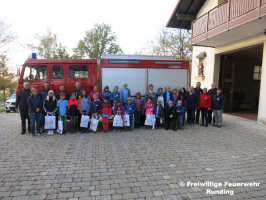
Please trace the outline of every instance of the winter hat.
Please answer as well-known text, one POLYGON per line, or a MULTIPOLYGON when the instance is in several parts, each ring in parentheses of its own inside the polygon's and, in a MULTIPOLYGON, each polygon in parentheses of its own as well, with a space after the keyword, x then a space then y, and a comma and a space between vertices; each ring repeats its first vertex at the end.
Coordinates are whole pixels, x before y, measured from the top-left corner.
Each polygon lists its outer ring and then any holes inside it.
POLYGON ((182 104, 182 101, 180 100, 179 99, 178 104, 182 104))
POLYGON ((138 95, 141 96, 141 94, 142 93, 138 92, 136 94, 137 97, 138 95))
POLYGON ((162 103, 161 99, 159 99, 156 101, 162 103))
POLYGON ((162 89, 164 88, 160 87, 158 89, 158 93, 160 89, 164 90, 162 89))
POLYGON ((131 97, 128 97, 127 100, 132 100, 131 97))
POLYGON ((104 89, 109 89, 109 86, 105 86, 104 89))
POLYGON ((53 90, 49 90, 48 93, 49 95, 50 93, 54 94, 54 91, 53 90))
POLYGON ((94 92, 93 97, 98 97, 98 95, 99 94, 95 93, 94 92))

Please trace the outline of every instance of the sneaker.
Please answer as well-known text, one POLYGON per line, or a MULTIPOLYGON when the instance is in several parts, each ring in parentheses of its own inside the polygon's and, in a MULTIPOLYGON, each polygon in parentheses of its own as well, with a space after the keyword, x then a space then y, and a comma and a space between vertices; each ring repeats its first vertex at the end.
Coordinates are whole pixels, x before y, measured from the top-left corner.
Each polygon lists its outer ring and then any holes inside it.
POLYGON ((35 137, 35 134, 32 134, 31 137, 35 137))
POLYGON ((201 124, 201 126, 204 126, 204 124, 201 124))
POLYGON ((50 134, 53 135, 54 133, 53 129, 52 131, 51 129, 50 134))
POLYGON ((41 136, 42 136, 42 133, 37 133, 41 136))
POLYGON ((194 126, 193 122, 191 125, 192 126, 194 126))
POLYGON ((118 128, 117 132, 121 132, 118 128))
POLYGON ((113 132, 117 132, 118 131, 114 129, 113 132))
POLYGON ((188 123, 185 125, 189 126, 191 124, 188 123))
POLYGON ((26 132, 21 132, 21 136, 22 135, 26 134, 26 132))
POLYGON ((217 126, 217 128, 221 128, 221 126, 217 126))
POLYGON ((173 131, 177 131, 177 129, 172 129, 173 131))
POLYGON ((51 134, 51 130, 49 130, 47 134, 50 135, 51 134))

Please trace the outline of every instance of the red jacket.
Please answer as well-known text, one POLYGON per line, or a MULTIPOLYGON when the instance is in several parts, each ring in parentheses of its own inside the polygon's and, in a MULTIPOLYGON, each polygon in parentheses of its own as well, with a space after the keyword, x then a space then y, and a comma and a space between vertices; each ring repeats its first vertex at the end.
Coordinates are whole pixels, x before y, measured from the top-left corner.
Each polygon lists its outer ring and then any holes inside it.
MULTIPOLYGON (((121 103, 120 108, 121 113, 120 114, 122 118, 123 116, 124 109, 122 104, 121 103)), ((117 115, 118 108, 117 104, 114 108, 114 114, 117 115)))
POLYGON ((108 114, 109 116, 110 117, 112 113, 112 109, 110 103, 109 102, 106 104, 103 103, 101 107, 101 110, 100 115, 104 114, 108 114))
POLYGON ((207 108, 211 108, 211 96, 208 94, 202 94, 199 96, 198 103, 198 107, 207 108))
POLYGON ((79 108, 78 100, 76 99, 70 99, 68 102, 68 108, 69 110, 71 105, 76 105, 78 110, 79 108))

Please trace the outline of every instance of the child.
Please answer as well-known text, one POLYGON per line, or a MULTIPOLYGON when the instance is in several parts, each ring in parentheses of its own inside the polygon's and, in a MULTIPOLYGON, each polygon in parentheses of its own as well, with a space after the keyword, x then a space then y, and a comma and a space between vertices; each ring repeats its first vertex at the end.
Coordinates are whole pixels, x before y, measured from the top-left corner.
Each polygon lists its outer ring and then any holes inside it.
MULTIPOLYGON (((91 101, 90 106, 90 107, 89 111, 91 115, 91 119, 93 117, 98 120, 99 118, 99 117, 101 110, 101 103, 99 99, 98 100, 98 95, 99 94, 95 93, 93 95, 93 101, 91 101)), ((94 131, 92 132, 94 133, 98 133, 98 130, 94 131)))
POLYGON ((173 101, 172 91, 171 93, 170 88, 168 85, 166 88, 166 90, 163 95, 164 99, 164 102, 165 106, 163 107, 166 107, 167 106, 169 101, 172 100, 173 101))
POLYGON ((177 89, 175 88, 174 87, 172 94, 174 106, 177 106, 178 99, 179 93, 177 93, 177 89))
MULTIPOLYGON (((132 100, 129 96, 129 98, 127 98, 127 102, 129 102, 125 105, 124 109, 125 113, 129 115, 130 123, 130 125, 129 130, 132 131, 134 126, 133 121, 133 115, 135 111, 135 108, 133 103, 132 105, 132 100)), ((125 131, 127 131, 127 128, 129 127, 125 127, 125 131)))
POLYGON ((127 102, 127 98, 130 97, 131 97, 130 89, 126 87, 128 87, 128 85, 126 82, 124 85, 124 88, 121 89, 121 91, 120 95, 121 101, 123 103, 123 107, 127 102))
POLYGON ((164 109, 164 98, 163 89, 161 86, 158 90, 157 94, 156 92, 157 97, 157 101, 159 98, 161 100, 161 104, 164 109))
POLYGON ((140 128, 140 118, 143 113, 144 115, 144 102, 141 98, 141 93, 139 92, 136 93, 136 97, 133 101, 133 103, 135 110, 134 116, 135 118, 135 128, 140 128))
POLYGON ((182 100, 181 102, 179 99, 178 104, 176 108, 177 116, 178 125, 178 129, 182 130, 182 126, 183 120, 185 113, 185 109, 183 105, 182 107, 182 100))
POLYGON ((31 126, 31 136, 34 137, 35 135, 35 121, 37 124, 36 126, 37 132, 41 137, 42 134, 40 130, 40 124, 42 115, 40 111, 40 109, 42 105, 42 101, 40 96, 38 94, 37 96, 38 91, 36 88, 32 88, 31 91, 31 96, 28 97, 27 102, 27 103, 29 107, 29 114, 31 126))
MULTIPOLYGON (((48 116, 54 116, 56 115, 57 105, 56 97, 54 96, 54 92, 53 90, 49 90, 48 92, 48 96, 45 99, 43 103, 43 108, 45 112, 48 116)), ((52 129, 48 131, 48 134, 54 134, 54 129, 53 131, 52 129)))
POLYGON ((66 96, 65 93, 60 93, 60 100, 57 101, 57 105, 58 115, 61 119, 63 122, 63 134, 66 133, 66 121, 68 109, 68 101, 66 100, 65 99, 66 96))
POLYGON ((112 110, 114 113, 114 108, 116 104, 116 101, 119 100, 120 100, 120 92, 118 91, 119 87, 117 85, 116 87, 115 85, 114 90, 111 97, 112 103, 112 110))
POLYGON ((71 93, 71 97, 69 101, 68 102, 68 109, 69 113, 68 111, 70 117, 71 127, 71 133, 76 133, 76 118, 78 117, 79 105, 77 98, 76 100, 76 95, 75 93, 71 93))
MULTIPOLYGON (((119 100, 118 100, 117 99, 116 104, 114 108, 114 114, 116 115, 120 115, 121 117, 122 118, 123 118, 123 114, 124 110, 123 105, 121 105, 121 101, 119 100)), ((114 132, 120 132, 120 131, 119 127, 114 127, 114 132)))
MULTIPOLYGON (((145 111, 145 116, 149 115, 153 115, 154 108, 154 104, 152 102, 152 97, 149 97, 147 103, 146 102, 145 107, 146 113, 145 111)), ((146 127, 144 124, 144 131, 146 127)), ((151 129, 151 127, 148 128, 151 129)))
POLYGON ((103 130, 103 132, 108 132, 109 121, 109 117, 110 117, 112 113, 112 109, 110 104, 108 100, 108 97, 105 96, 104 98, 104 102, 102 103, 100 115, 102 116, 103 130))
POLYGON ((104 98, 108 98, 107 99, 111 105, 111 100, 112 94, 109 90, 109 86, 105 86, 104 89, 103 94, 102 92, 102 96, 103 100, 104 98))
POLYGON ((225 98, 221 93, 221 88, 218 88, 217 91, 217 95, 214 95, 213 98, 213 110, 215 117, 215 124, 212 126, 216 127, 216 125, 219 129, 220 128, 222 124, 222 114, 223 112, 226 99, 225 98))
MULTIPOLYGON (((85 89, 82 89, 80 93, 80 95, 78 99, 79 109, 81 115, 89 116, 87 115, 89 115, 89 111, 90 105, 91 100, 87 93, 85 89)), ((82 127, 81 128, 81 133, 87 133, 85 132, 89 133, 89 127, 88 130, 86 128, 82 127)))
POLYGON ((163 108, 161 104, 161 100, 159 98, 157 101, 157 105, 154 112, 155 113, 156 123, 155 128, 161 129, 161 122, 163 115, 163 108))

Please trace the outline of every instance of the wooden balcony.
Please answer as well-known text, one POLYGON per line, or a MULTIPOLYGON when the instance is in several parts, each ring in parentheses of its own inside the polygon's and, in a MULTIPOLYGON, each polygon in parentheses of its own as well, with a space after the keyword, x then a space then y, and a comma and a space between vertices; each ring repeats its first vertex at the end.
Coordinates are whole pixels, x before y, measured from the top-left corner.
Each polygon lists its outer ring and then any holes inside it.
POLYGON ((191 39, 192 45, 213 46, 220 46, 226 42, 238 40, 245 37, 249 37, 253 35, 262 34, 266 28, 266 0, 227 0, 202 16, 194 20, 191 25, 192 31, 192 35, 191 39))

